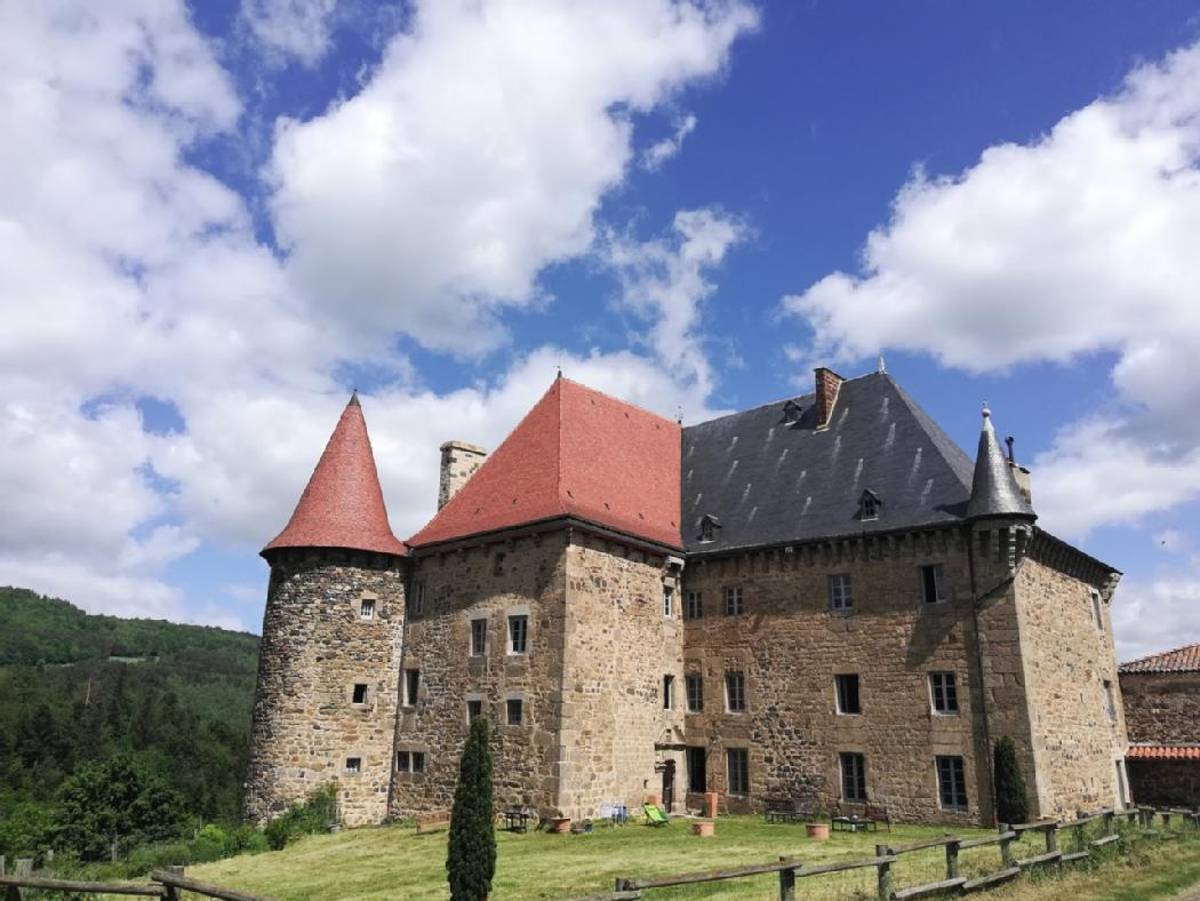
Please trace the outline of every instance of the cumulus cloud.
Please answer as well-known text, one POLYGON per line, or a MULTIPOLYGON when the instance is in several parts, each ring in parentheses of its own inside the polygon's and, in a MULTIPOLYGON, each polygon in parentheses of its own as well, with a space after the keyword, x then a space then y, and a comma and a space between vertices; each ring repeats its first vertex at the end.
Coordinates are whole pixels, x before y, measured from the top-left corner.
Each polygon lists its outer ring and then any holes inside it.
POLYGON ((992 146, 964 173, 934 177, 918 169, 895 198, 890 220, 867 236, 859 274, 836 272, 782 302, 785 312, 807 320, 814 333, 812 355, 831 360, 859 359, 887 347, 929 353, 944 365, 978 373, 1038 360, 1068 362, 1090 352, 1115 352, 1115 405, 1066 427, 1050 450, 1038 458, 1038 508, 1049 525, 1077 535, 1102 522, 1130 521, 1150 511, 1186 501, 1200 493, 1200 419, 1190 413, 1200 401, 1200 376, 1190 362, 1200 354, 1200 324, 1194 294, 1200 271, 1194 240, 1200 220, 1200 48, 1194 45, 1131 72, 1120 91, 1068 115, 1035 142, 992 146))
POLYGON ((1200 642, 1200 573, 1193 571, 1181 571, 1142 581, 1124 579, 1112 605, 1113 628, 1116 639, 1118 660, 1125 661, 1167 649, 1200 642))
POLYGON ((659 169, 670 159, 677 155, 681 150, 684 139, 693 132, 698 123, 697 116, 690 114, 676 121, 674 133, 670 136, 652 144, 644 150, 641 156, 640 164, 643 169, 653 172, 659 169))
POLYGON ((304 65, 313 66, 329 51, 332 19, 337 7, 337 0, 242 0, 241 14, 256 38, 267 47, 279 53, 282 59, 295 57, 304 65))
POLYGON ((691 81, 720 71, 735 38, 756 24, 756 13, 746 3, 657 0, 614 0, 604 3, 431 0, 417 3, 409 28, 395 37, 364 90, 311 121, 281 121, 269 170, 275 188, 270 208, 297 284, 328 312, 367 331, 406 331, 428 347, 470 354, 492 348, 506 340, 500 312, 538 302, 537 274, 547 265, 583 254, 594 241, 594 216, 603 195, 622 181, 632 155, 633 115, 654 109, 691 81))

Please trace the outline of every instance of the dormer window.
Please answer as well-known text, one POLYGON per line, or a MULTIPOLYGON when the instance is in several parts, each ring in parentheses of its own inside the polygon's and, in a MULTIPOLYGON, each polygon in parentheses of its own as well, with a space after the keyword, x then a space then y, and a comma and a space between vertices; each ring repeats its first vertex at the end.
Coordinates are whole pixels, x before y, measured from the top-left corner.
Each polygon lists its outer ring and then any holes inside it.
POLYGON ((863 521, 877 520, 879 516, 879 511, 881 504, 879 497, 869 489, 864 491, 860 498, 859 505, 858 518, 863 521))
POLYGON ((719 521, 716 516, 706 515, 700 520, 699 540, 702 542, 711 542, 715 540, 716 536, 716 532, 720 527, 719 521))
POLYGON ((803 409, 795 400, 788 400, 784 405, 782 422, 787 425, 792 425, 797 423, 800 419, 803 409))

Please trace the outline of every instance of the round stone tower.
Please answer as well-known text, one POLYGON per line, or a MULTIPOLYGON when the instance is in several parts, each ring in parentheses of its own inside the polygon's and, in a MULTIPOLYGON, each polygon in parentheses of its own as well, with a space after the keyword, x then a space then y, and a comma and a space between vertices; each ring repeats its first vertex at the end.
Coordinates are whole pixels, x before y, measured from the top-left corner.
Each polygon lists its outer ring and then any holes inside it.
POLYGON ((406 549, 390 529, 362 409, 356 394, 346 407, 285 530, 261 551, 271 568, 261 645, 253 718, 250 759, 243 801, 245 819, 263 823, 326 783, 336 783, 341 817, 348 826, 380 822, 386 816, 405 608, 406 549))

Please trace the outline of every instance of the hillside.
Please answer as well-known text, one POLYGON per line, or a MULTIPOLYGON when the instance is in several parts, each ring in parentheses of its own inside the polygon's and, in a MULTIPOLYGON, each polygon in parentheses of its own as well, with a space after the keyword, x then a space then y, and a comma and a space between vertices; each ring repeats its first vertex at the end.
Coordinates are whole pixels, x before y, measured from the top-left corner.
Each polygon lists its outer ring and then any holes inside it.
POLYGON ((162 776, 180 794, 188 815, 203 821, 236 819, 246 757, 257 661, 258 637, 215 628, 88 614, 67 602, 17 588, 0 588, 0 851, 35 840, 28 832, 50 827, 61 783, 82 765, 124 753, 132 755, 139 765, 162 776))

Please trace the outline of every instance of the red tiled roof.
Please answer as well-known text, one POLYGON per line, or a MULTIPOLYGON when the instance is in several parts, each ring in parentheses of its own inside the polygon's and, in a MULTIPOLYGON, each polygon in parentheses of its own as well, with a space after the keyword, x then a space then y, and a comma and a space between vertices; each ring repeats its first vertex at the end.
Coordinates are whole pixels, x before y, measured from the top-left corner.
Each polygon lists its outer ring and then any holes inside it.
POLYGON ((679 424, 560 377, 467 483, 408 543, 418 547, 548 519, 570 516, 673 548, 679 548, 681 432, 679 424))
POLYGON ((282 532, 263 549, 263 553, 285 547, 334 547, 401 555, 408 551, 391 531, 362 409, 355 394, 347 405, 287 525, 282 532))
POLYGON ((1193 644, 1168 651, 1143 657, 1119 665, 1119 673, 1157 673, 1200 672, 1200 644, 1193 644))
POLYGON ((1150 745, 1136 745, 1128 748, 1126 759, 1182 760, 1200 760, 1200 746, 1172 746, 1150 745))

